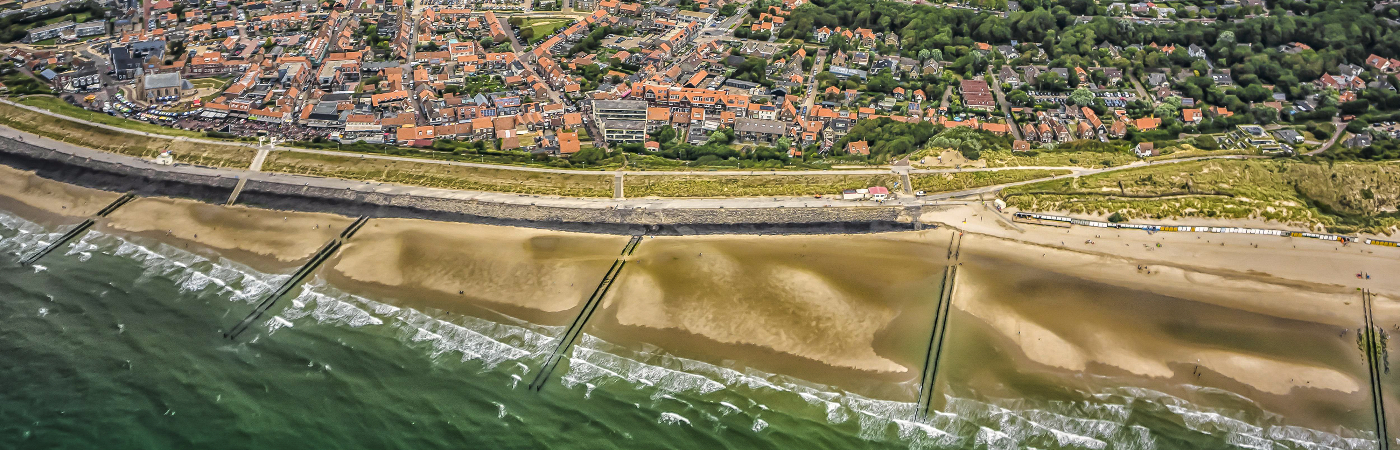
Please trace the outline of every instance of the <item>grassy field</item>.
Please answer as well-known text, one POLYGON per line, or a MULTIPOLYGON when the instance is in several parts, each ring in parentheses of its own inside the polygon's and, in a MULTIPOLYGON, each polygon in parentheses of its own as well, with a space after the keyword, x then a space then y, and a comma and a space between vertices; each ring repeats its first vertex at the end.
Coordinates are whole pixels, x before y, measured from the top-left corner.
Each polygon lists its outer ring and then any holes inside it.
POLYGON ((981 154, 981 159, 986 161, 987 167, 1050 166, 1076 166, 1094 168, 1120 166, 1139 160, 1135 155, 1125 152, 1050 151, 1014 152, 1007 150, 983 150, 981 154))
POLYGON ((197 137, 204 137, 202 132, 182 130, 108 115, 100 112, 90 111, 70 104, 56 97, 44 96, 29 96, 17 101, 18 103, 43 109, 68 116, 97 123, 138 131, 176 136, 197 137))
POLYGON ((1157 166, 1030 184, 1006 189, 1003 194, 1009 204, 1025 210, 1054 211, 1101 215, 1119 212, 1130 218, 1149 219, 1192 217, 1269 220, 1300 225, 1322 225, 1333 231, 1381 231, 1400 223, 1400 215, 1394 212, 1400 204, 1400 165, 1392 163, 1349 163, 1332 166, 1284 160, 1209 160, 1157 166))
POLYGON ((893 175, 800 175, 794 176, 772 175, 718 176, 679 176, 630 176, 625 178, 624 193, 628 198, 649 197, 743 197, 766 196, 807 196, 840 194, 845 189, 867 188, 874 186, 893 186, 899 179, 893 175))
POLYGON ((255 153, 254 149, 238 146, 187 142, 141 136, 135 134, 116 132, 30 111, 0 103, 0 123, 9 127, 77 145, 100 150, 144 158, 153 158, 163 151, 168 150, 173 152, 177 162, 209 166, 245 168, 250 165, 255 153))
POLYGON ((229 80, 223 80, 216 78, 198 78, 189 80, 194 87, 198 89, 206 88, 213 89, 221 89, 229 84, 229 80))
POLYGON ((520 27, 522 30, 528 28, 533 29, 533 37, 530 38, 530 43, 540 42, 552 34, 557 30, 568 24, 570 20, 555 18, 530 18, 525 20, 520 27))
POLYGON ((1259 155, 1258 151, 1251 149, 1232 149, 1210 150, 1202 150, 1190 145, 1183 145, 1166 149, 1159 155, 1146 158, 1149 161, 1155 161, 1195 157, 1212 156, 1241 155, 1259 155))
POLYGON ((437 188, 580 197, 611 197, 613 176, 609 175, 579 174, 561 174, 475 168, 441 164, 358 158, 339 156, 286 152, 275 152, 269 156, 262 169, 266 171, 422 186, 437 188))
POLYGON ((948 192, 1029 180, 1069 174, 1071 170, 1021 170, 989 171, 934 174, 912 175, 911 180, 914 190, 921 190, 929 193, 948 192))

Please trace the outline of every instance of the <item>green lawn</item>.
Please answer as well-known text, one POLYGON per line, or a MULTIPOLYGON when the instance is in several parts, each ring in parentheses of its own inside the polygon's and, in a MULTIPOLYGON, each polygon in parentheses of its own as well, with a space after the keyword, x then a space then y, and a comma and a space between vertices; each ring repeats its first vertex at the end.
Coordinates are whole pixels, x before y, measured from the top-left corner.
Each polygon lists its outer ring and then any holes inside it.
POLYGON ((228 84, 228 81, 215 78, 200 78, 198 79, 193 79, 189 80, 195 88, 204 88, 221 89, 228 84))
POLYGON ((523 30, 527 28, 533 29, 533 36, 529 40, 531 44, 541 41, 569 23, 568 19, 548 18, 525 19, 520 28, 523 30))

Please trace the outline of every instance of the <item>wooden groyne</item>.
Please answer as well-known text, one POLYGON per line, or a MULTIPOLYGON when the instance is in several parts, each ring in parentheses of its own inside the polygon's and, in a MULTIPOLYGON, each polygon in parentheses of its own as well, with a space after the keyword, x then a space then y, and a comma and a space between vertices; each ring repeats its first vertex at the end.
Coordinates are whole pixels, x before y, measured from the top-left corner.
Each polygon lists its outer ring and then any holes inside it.
POLYGON ((936 387, 936 377, 941 357, 941 352, 946 336, 958 266, 956 261, 960 255, 961 237, 963 233, 957 233, 950 241, 948 253, 948 266, 944 268, 936 312, 928 346, 926 352, 926 358, 921 377, 919 395, 916 412, 918 420, 923 420, 927 418, 930 407, 936 387))
POLYGON ((63 245, 82 235, 95 224, 97 219, 102 218, 107 216, 123 205, 136 198, 134 194, 127 193, 123 195, 105 207, 94 215, 75 226, 55 241, 22 259, 20 263, 25 266, 32 265, 45 256, 63 245))
POLYGON ((1378 441, 1378 450, 1389 450, 1389 445, 1388 431, 1382 386, 1383 362, 1379 359, 1385 357, 1384 351, 1379 344, 1380 330, 1375 324, 1373 309, 1374 295, 1368 290, 1362 290, 1362 305, 1365 328, 1359 331, 1359 339, 1363 340, 1365 344, 1363 350, 1366 354, 1371 391, 1372 403, 1378 441))
POLYGON ((625 246, 619 257, 611 266, 582 308, 579 314, 560 337, 558 342, 548 358, 541 366, 535 378, 528 387, 535 392, 540 391, 565 354, 581 333, 583 328, 626 264, 626 257, 631 255, 640 242, 643 236, 639 235, 634 235, 625 246))
POLYGON ((277 289, 268 295, 255 306, 254 310, 228 331, 224 333, 224 337, 231 340, 235 339, 245 331, 269 309, 279 299, 296 287, 330 257, 369 220, 368 216, 361 216, 335 238, 329 241, 320 249, 300 268, 277 289))

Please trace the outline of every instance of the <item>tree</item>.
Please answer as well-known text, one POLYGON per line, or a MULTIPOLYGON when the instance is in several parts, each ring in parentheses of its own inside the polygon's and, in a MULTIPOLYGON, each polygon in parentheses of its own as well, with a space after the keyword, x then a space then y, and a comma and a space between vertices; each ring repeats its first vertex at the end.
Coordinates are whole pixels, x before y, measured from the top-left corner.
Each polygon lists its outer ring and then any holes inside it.
POLYGON ((1025 106, 1030 106, 1034 101, 1029 94, 1021 90, 1012 90, 1007 95, 1007 100, 1014 104, 1025 106))
POLYGON ((677 133, 673 127, 666 125, 650 133, 650 136, 656 141, 660 143, 667 143, 673 140, 677 137, 677 133))
POLYGON ((1072 92, 1069 98, 1075 105, 1082 106, 1091 106, 1095 98, 1094 94, 1086 88, 1081 87, 1072 92))
POLYGON ((1154 115, 1159 118, 1168 118, 1175 117, 1177 112, 1176 108, 1167 102, 1161 102, 1153 110, 1154 115))
POLYGON ((1260 105, 1262 106, 1254 106, 1249 112, 1256 123, 1263 124, 1272 123, 1278 119, 1278 111, 1274 108, 1260 105))
POLYGON ((1068 88, 1067 83, 1063 77, 1052 71, 1047 71, 1037 76, 1035 80, 1037 87, 1043 90, 1054 91, 1062 91, 1068 88))
POLYGON ((888 71, 883 71, 878 75, 871 78, 867 85, 868 89, 871 91, 885 93, 892 93, 894 88, 898 87, 898 83, 888 71))

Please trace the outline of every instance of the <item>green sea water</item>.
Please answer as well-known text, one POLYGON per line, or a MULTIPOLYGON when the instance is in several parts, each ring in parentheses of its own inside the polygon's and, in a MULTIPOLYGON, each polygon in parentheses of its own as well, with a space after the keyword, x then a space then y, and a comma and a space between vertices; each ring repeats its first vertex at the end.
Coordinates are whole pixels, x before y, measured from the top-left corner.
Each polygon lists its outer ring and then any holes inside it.
POLYGON ((864 398, 787 374, 764 373, 737 365, 716 365, 672 356, 659 347, 631 350, 585 335, 570 359, 539 394, 525 388, 563 328, 416 310, 385 300, 360 297, 315 280, 283 300, 238 341, 225 340, 221 333, 252 309, 251 305, 288 275, 261 273, 229 259, 200 256, 154 240, 94 232, 45 258, 37 267, 19 267, 17 260, 59 232, 0 211, 0 449, 102 448, 106 449, 269 448, 535 449, 679 448, 684 449, 1017 448, 1373 448, 1375 442, 1349 435, 1279 426, 1136 389, 1075 395, 1056 394, 1056 400, 947 398, 945 409, 916 421, 912 403, 864 398), (1159 430, 1171 430, 1172 439, 1159 439, 1159 430))

